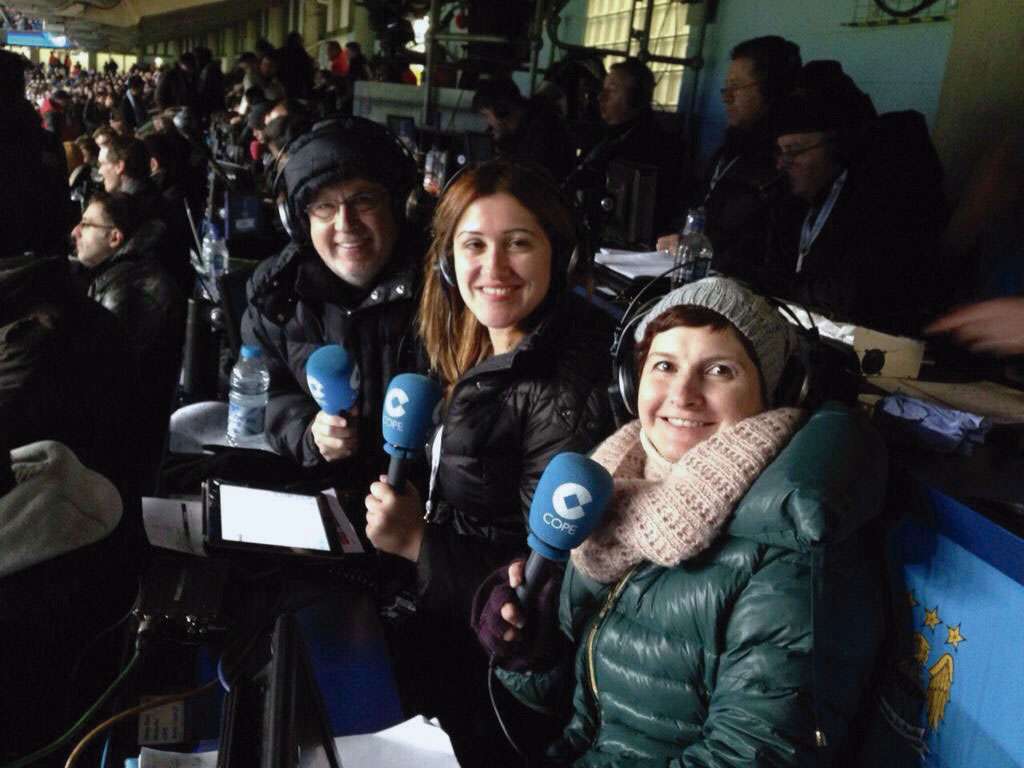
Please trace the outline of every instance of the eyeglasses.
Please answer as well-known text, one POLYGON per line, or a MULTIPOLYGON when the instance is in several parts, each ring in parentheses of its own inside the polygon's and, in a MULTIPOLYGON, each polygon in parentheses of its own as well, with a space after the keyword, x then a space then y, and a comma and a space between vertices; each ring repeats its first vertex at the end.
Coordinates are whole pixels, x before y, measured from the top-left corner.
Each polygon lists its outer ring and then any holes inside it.
POLYGON ((809 151, 828 144, 830 140, 826 139, 817 143, 802 147, 794 148, 777 148, 774 153, 776 160, 784 164, 790 164, 798 157, 809 151))
POLYGON ((374 212, 381 204, 384 196, 378 192, 367 191, 358 193, 345 200, 325 201, 311 204, 306 207, 307 214, 321 221, 327 222, 336 218, 340 210, 344 206, 348 213, 364 214, 374 212))
POLYGON ((92 228, 111 230, 117 228, 113 225, 105 225, 90 221, 82 220, 79 224, 79 228, 83 229, 91 227, 92 228))
POLYGON ((757 85, 762 81, 759 80, 755 80, 750 82, 741 84, 728 85, 722 88, 719 92, 722 98, 734 96, 733 95, 738 91, 757 85))

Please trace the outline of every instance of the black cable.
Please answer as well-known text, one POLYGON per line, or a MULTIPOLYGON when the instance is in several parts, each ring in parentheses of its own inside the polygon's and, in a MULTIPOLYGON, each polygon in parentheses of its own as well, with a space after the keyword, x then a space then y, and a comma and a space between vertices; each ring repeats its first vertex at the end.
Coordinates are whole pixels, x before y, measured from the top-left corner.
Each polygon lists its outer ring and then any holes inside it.
POLYGON ((489 697, 492 708, 499 725, 507 741, 513 748, 517 755, 523 759, 525 765, 529 765, 529 760, 526 754, 522 750, 512 736, 501 715, 497 702, 494 689, 495 670, 496 664, 494 656, 492 654, 489 659, 487 674, 487 684, 489 697))
POLYGON ((872 0, 880 10, 889 15, 898 18, 909 18, 923 11, 936 4, 939 0, 922 0, 915 6, 909 9, 902 10, 893 8, 888 4, 887 0, 872 0))

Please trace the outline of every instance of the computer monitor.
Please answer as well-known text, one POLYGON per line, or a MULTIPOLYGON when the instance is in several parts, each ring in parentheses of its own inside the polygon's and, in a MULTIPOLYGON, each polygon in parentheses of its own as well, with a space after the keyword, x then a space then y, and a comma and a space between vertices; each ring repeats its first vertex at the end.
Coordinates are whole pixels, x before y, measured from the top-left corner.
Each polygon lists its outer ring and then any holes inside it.
POLYGON ((623 160, 613 160, 607 166, 606 189, 612 204, 603 239, 612 244, 633 248, 647 249, 653 246, 655 236, 654 225, 658 170, 657 166, 634 163, 623 160))

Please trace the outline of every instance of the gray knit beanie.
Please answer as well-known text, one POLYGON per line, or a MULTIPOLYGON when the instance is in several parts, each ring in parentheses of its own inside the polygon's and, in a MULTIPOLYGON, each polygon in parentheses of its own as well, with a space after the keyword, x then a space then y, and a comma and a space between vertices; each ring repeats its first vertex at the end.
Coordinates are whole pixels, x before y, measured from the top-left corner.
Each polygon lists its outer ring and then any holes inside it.
POLYGON ((772 401, 786 363, 796 346, 796 338, 792 327, 773 305, 738 282, 724 277, 708 277, 673 290, 658 301, 638 325, 635 332, 635 340, 640 343, 650 322, 674 307, 686 305, 703 307, 724 316, 749 341, 756 354, 755 361, 763 378, 767 400, 772 401))

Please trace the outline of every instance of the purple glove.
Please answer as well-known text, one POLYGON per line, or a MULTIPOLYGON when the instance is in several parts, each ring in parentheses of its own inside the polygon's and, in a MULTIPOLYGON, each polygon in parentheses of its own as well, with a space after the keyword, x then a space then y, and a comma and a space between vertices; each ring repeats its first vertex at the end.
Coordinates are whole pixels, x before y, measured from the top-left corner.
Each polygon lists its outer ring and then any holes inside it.
POLYGON ((505 565, 493 572, 481 585, 475 594, 471 610, 471 626, 483 648, 502 668, 517 672, 550 669, 559 657, 563 646, 557 624, 558 601, 563 573, 557 569, 546 569, 546 576, 535 594, 535 598, 522 629, 518 630, 520 640, 506 641, 503 636, 512 626, 501 615, 501 607, 506 603, 518 604, 518 600, 508 581, 509 566, 505 565))

